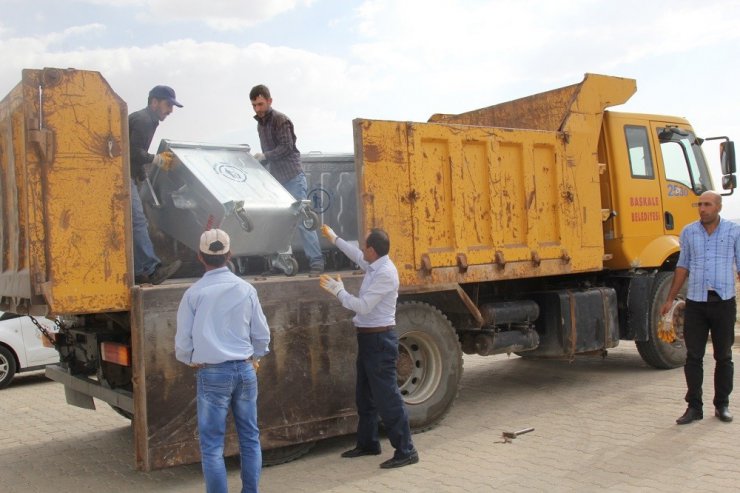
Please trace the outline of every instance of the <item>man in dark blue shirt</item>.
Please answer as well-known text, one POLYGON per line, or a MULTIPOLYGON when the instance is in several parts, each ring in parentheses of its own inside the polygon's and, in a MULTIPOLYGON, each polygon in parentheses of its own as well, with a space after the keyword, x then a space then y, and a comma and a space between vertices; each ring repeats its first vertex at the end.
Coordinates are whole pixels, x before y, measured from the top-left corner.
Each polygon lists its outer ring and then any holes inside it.
POLYGON ((147 107, 129 115, 129 132, 132 212, 134 254, 134 268, 135 282, 139 284, 146 283, 159 284, 173 275, 182 266, 179 260, 164 265, 156 254, 148 232, 148 222, 144 212, 137 185, 146 179, 146 165, 150 163, 168 170, 173 162, 173 154, 166 152, 156 155, 150 154, 148 151, 159 123, 172 113, 174 106, 183 107, 176 99, 174 90, 168 86, 158 85, 153 88, 149 94, 147 107))

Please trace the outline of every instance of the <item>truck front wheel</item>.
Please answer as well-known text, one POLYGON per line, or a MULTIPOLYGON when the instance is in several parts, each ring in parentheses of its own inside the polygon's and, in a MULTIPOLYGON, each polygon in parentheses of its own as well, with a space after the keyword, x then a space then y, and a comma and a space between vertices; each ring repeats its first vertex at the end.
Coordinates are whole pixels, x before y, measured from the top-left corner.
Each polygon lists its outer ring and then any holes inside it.
POLYGON ((458 384, 462 374, 462 354, 457 336, 450 322, 439 310, 425 303, 415 302, 405 302, 398 305, 396 316, 396 328, 399 340, 398 375, 398 385, 407 407, 411 429, 415 432, 423 431, 431 428, 441 421, 450 409, 458 393, 458 384))
MULTIPOLYGON (((686 349, 683 336, 683 322, 674 327, 676 338, 672 343, 663 342, 658 336, 658 329, 661 316, 660 310, 666 300, 674 276, 673 272, 659 272, 654 279, 650 308, 648 335, 648 341, 636 341, 637 348, 641 356, 646 363, 658 369, 670 369, 679 367, 684 365, 686 357, 686 349)), ((686 290, 685 285, 679 293, 685 296, 686 290)))

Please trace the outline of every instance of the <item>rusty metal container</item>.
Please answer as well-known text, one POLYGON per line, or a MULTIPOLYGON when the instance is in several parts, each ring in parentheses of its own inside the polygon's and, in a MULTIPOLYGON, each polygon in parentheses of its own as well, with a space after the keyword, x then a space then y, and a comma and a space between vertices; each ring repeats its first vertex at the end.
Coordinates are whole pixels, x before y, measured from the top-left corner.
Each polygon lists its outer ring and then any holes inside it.
MULTIPOLYGON (((357 188, 354 153, 325 154, 312 152, 301 157, 308 184, 308 198, 314 211, 319 215, 322 224, 328 224, 342 238, 350 241, 358 239, 357 188)), ((303 246, 299 236, 295 235, 293 239, 293 250, 298 251, 303 251, 303 246)), ((319 235, 322 249, 328 249, 333 248, 326 239, 319 235)))
POLYGON ((402 286, 430 288, 449 284, 559 275, 602 270, 604 260, 600 176, 604 170, 595 153, 601 129, 604 108, 625 102, 635 90, 635 80, 588 74, 581 83, 460 115, 434 115, 429 123, 398 122, 356 119, 354 125, 361 230, 383 226, 391 236, 391 256, 398 267, 402 286))
POLYGON ((97 313, 129 310, 129 291, 133 276, 132 258, 125 253, 131 251, 127 106, 98 72, 49 68, 41 70, 23 70, 21 80, 0 103, 0 310, 22 313, 97 313))

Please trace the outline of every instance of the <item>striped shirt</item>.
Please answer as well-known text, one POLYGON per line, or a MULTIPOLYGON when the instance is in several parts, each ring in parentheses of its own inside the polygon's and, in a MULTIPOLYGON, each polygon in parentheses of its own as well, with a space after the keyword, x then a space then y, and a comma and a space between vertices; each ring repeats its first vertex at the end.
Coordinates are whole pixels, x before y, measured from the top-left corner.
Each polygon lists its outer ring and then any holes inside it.
POLYGON ((677 266, 689 270, 687 298, 693 301, 702 302, 707 302, 707 292, 713 289, 723 300, 732 299, 735 295, 735 271, 740 269, 740 225, 722 218, 714 231, 710 236, 699 220, 691 223, 684 228, 680 236, 680 254, 677 266))
POLYGON ((272 109, 261 119, 257 115, 253 116, 258 123, 257 127, 262 151, 270 167, 270 173, 283 185, 303 171, 300 158, 300 153, 296 146, 296 137, 292 121, 284 114, 272 109))
POLYGON ((396 302, 399 288, 399 279, 396 267, 387 255, 382 256, 372 263, 368 263, 363 257, 363 253, 360 249, 340 238, 337 238, 335 245, 352 261, 366 272, 357 298, 345 290, 339 291, 338 298, 342 306, 357 313, 353 320, 356 327, 382 327, 395 325, 396 302))

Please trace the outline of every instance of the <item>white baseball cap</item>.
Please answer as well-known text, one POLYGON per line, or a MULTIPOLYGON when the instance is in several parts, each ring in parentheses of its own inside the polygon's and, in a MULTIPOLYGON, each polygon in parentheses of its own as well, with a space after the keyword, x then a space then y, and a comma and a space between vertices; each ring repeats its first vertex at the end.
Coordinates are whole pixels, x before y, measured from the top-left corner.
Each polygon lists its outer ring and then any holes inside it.
POLYGON ((202 253, 213 255, 220 255, 228 253, 230 249, 230 239, 227 233, 219 229, 212 229, 206 231, 201 235, 199 248, 202 253))

